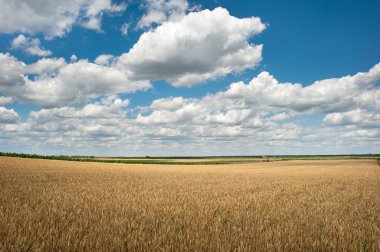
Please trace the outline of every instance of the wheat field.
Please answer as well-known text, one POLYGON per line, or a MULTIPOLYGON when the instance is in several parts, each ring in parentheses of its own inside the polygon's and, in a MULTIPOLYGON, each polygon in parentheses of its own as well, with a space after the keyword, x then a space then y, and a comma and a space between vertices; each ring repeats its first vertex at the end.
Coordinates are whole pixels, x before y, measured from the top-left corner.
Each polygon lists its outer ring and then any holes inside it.
POLYGON ((263 163, 223 165, 157 165, 92 163, 0 157, 0 251, 69 251, 87 250, 92 251, 114 250, 119 251, 380 251, 380 168, 375 160, 361 160, 283 161, 263 163))

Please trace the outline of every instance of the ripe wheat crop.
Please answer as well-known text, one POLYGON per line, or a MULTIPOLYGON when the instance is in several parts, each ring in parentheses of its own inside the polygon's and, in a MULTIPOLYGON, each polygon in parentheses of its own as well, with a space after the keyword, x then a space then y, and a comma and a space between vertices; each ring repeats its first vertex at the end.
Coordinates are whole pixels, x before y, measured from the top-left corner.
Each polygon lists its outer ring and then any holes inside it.
POLYGON ((332 251, 380 251, 380 168, 375 160, 318 160, 218 165, 191 165, 125 164, 80 162, 56 160, 25 159, 0 156, 0 251, 25 250, 58 251, 77 250, 102 251, 106 250, 151 251, 303 251, 307 250, 332 251))

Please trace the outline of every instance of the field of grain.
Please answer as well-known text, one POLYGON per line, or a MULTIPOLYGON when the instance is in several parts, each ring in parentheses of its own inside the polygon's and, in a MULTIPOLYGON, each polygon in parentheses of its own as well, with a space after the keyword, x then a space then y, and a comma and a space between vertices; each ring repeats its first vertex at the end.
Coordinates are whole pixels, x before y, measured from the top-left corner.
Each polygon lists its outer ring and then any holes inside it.
POLYGON ((224 165, 178 165, 116 164, 62 161, 0 157, 0 251, 25 250, 77 250, 102 251, 106 250, 185 251, 303 251, 307 250, 380 251, 380 167, 375 160, 325 160, 293 161, 224 165))

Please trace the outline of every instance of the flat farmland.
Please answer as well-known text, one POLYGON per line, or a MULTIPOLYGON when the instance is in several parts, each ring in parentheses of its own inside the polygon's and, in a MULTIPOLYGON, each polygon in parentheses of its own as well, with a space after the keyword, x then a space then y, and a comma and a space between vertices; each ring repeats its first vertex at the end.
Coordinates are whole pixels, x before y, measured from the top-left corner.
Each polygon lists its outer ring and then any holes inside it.
POLYGON ((102 251, 106 250, 149 251, 315 251, 380 251, 380 168, 376 160, 367 159, 355 160, 302 160, 216 165, 176 165, 99 163, 0 157, 0 251, 25 250, 79 250, 102 251))

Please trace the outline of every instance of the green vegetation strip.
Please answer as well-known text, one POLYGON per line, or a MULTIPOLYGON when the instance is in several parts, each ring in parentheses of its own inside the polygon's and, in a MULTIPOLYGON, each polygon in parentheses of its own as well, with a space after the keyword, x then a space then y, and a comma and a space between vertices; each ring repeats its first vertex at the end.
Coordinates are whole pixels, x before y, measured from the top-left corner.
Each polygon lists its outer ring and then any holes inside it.
POLYGON ((370 154, 366 155, 319 155, 311 156, 313 155, 297 156, 279 156, 278 159, 280 161, 301 160, 339 160, 358 159, 379 159, 380 155, 378 154, 370 154))
MULTIPOLYGON (((166 159, 175 159, 172 157, 147 157, 139 159, 134 158, 134 159, 127 158, 121 159, 114 159, 110 158, 106 159, 102 159, 92 156, 73 156, 55 155, 47 156, 34 154, 12 153, 0 152, 0 156, 40 159, 61 160, 67 161, 88 162, 113 163, 132 164, 151 164, 174 165, 212 165, 235 164, 247 163, 264 162, 279 161, 302 160, 333 160, 356 159, 377 159, 378 164, 380 165, 380 154, 370 155, 338 155, 294 156, 263 156, 259 159, 253 160, 252 157, 257 158, 257 156, 250 156, 242 157, 244 156, 218 157, 186 157, 186 159, 198 159, 201 161, 193 161, 189 162, 183 161, 172 161, 166 159), (218 160, 214 160, 202 161, 203 158, 211 159, 223 158, 218 160)), ((185 159, 185 157, 181 157, 181 159, 185 159)), ((178 159, 178 156, 174 158, 178 159)))
POLYGON ((39 159, 60 160, 68 161, 87 162, 113 163, 132 164, 151 164, 174 165, 208 165, 229 164, 246 163, 261 162, 257 160, 214 160, 210 161, 188 162, 181 162, 160 160, 150 159, 132 160, 128 159, 118 160, 120 159, 113 160, 115 159, 97 159, 93 157, 77 157, 58 155, 60 156, 51 155, 53 156, 46 156, 33 154, 15 153, 8 153, 0 152, 0 156, 14 157, 25 158, 39 159))

